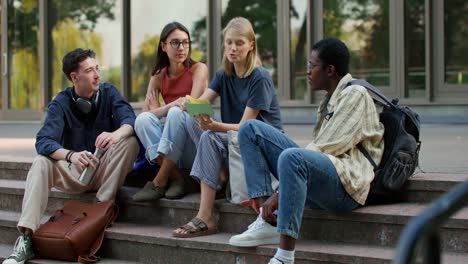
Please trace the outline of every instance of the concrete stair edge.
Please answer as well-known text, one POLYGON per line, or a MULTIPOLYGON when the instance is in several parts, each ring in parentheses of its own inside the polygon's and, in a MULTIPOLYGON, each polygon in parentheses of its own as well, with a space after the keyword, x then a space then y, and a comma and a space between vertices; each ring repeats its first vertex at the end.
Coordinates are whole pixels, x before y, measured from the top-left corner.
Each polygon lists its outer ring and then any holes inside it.
MULTIPOLYGON (((456 184, 464 181, 468 180, 468 174, 464 173, 450 173, 428 172, 424 172, 420 171, 415 173, 412 177, 410 177, 406 186, 407 190, 443 191, 443 192, 447 191, 456 184)), ((31 165, 33 159, 27 158, 15 157, 8 159, 2 156, 0 159, 0 176, 6 174, 5 170, 12 170, 10 171, 21 170, 25 172, 22 178, 17 180, 25 180, 27 172, 31 165)))
MULTIPOLYGON (((327 220, 350 221, 370 222, 375 223, 406 224, 409 219, 417 215, 430 205, 422 203, 394 203, 396 204, 374 205, 368 205, 347 213, 335 213, 317 209, 306 209, 303 218, 307 218, 327 220)), ((133 202, 129 196, 138 188, 128 187, 122 187, 116 202, 124 209, 133 206, 147 208, 158 212, 158 208, 181 209, 197 211, 199 206, 199 194, 195 193, 189 194, 185 197, 179 200, 162 199, 156 202, 133 202)), ((242 214, 255 217, 255 213, 252 209, 229 203, 227 200, 216 200, 217 210, 221 213, 242 214)), ((468 207, 465 207, 452 216, 443 226, 446 228, 459 228, 468 229, 468 207)), ((20 181, 6 180, 0 180, 0 193, 5 193, 23 196, 24 190, 24 182, 20 181), (6 181, 8 186, 4 187, 6 181)), ((48 198, 57 198, 65 200, 76 199, 87 202, 91 202, 94 198, 94 193, 76 194, 65 193, 55 189, 52 189, 48 198)), ((59 208, 53 207, 49 211, 59 208)))
MULTIPOLYGON (((43 259, 33 259, 26 262, 29 264, 70 264, 70 262, 64 261, 55 260, 43 259)), ((138 264, 141 262, 135 262, 127 260, 122 260, 105 258, 101 258, 99 262, 97 263, 102 264, 138 264)), ((13 245, 5 244, 0 244, 0 261, 2 261, 10 255, 12 251, 13 245)))
MULTIPOLYGON (((127 243, 134 244, 149 244, 153 247, 155 246, 168 247, 178 250, 182 248, 187 249, 193 249, 202 254, 208 252, 219 251, 238 256, 252 256, 269 258, 275 253, 276 245, 271 245, 261 246, 254 248, 240 248, 228 245, 228 239, 233 234, 225 233, 219 233, 214 235, 201 237, 181 239, 171 237, 172 228, 143 225, 128 223, 116 223, 114 226, 106 230, 105 241, 121 241, 123 246, 127 243)), ((347 243, 331 242, 307 240, 298 240, 296 247, 296 258, 299 263, 313 261, 340 263, 350 263, 358 261, 361 263, 387 263, 391 262, 394 252, 394 248, 369 245, 355 245, 347 243)), ((443 252, 443 259, 444 263, 465 263, 468 258, 468 253, 443 252)), ((66 263, 60 261, 42 260, 35 260, 29 263, 66 263)), ((0 244, 0 258, 8 256, 4 252, 8 245, 0 244)), ((117 260, 108 259, 107 262, 99 262, 102 263, 128 263, 117 260)), ((101 254, 105 261, 109 253, 104 250, 101 254)), ((153 256, 145 256, 147 259, 153 256)), ((133 259, 130 261, 139 261, 133 259)))

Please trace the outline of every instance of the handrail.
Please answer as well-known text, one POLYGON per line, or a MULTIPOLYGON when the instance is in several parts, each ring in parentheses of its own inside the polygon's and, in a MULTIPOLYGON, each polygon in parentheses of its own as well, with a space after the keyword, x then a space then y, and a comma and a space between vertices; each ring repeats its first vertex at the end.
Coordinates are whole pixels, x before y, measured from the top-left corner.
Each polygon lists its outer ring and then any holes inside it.
POLYGON ((424 251, 424 258, 423 263, 440 263, 441 259, 440 234, 439 236, 440 227, 450 216, 468 204, 468 180, 463 183, 459 184, 432 203, 430 207, 425 209, 421 214, 417 216, 406 226, 401 235, 397 246, 396 255, 394 261, 395 264, 400 264, 415 263, 417 255, 416 252, 417 246, 422 245, 421 249, 424 251))

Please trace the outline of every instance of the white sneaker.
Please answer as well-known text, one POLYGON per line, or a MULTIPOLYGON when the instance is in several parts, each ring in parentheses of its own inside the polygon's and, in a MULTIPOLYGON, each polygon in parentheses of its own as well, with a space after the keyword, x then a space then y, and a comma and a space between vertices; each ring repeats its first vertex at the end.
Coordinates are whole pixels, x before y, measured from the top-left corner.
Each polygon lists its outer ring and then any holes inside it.
POLYGON ((274 257, 273 258, 272 257, 268 263, 269 264, 283 264, 286 262, 283 262, 274 257))
POLYGON ((241 234, 232 236, 229 241, 229 244, 234 246, 241 247, 252 247, 261 245, 272 244, 278 244, 280 240, 280 234, 276 233, 276 228, 267 222, 259 215, 253 223, 249 225, 247 230, 241 234))

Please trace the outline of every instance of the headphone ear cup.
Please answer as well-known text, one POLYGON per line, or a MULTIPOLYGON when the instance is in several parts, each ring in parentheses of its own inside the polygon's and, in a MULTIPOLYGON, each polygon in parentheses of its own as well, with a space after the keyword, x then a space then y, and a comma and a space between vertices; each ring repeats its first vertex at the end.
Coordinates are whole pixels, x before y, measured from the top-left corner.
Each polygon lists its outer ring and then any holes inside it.
POLYGON ((82 98, 78 98, 76 101, 76 105, 79 110, 83 113, 88 114, 90 112, 91 112, 93 104, 91 101, 82 98))

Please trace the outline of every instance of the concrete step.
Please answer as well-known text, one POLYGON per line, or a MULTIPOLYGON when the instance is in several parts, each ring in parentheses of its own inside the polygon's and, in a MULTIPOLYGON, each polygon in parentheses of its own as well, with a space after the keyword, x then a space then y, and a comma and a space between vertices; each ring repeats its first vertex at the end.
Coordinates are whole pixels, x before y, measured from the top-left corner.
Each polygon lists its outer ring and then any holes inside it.
MULTIPOLYGON (((183 239, 173 238, 171 234, 173 229, 168 227, 121 222, 117 222, 106 231, 105 239, 102 248, 97 254, 112 263, 186 263, 190 259, 189 263, 266 263, 275 252, 276 246, 272 245, 253 248, 243 248, 233 247, 228 244, 228 240, 234 234, 230 233, 220 233, 209 236, 183 239)), ((342 243, 300 239, 296 246, 296 263, 390 263, 394 254, 392 248, 372 245, 348 244, 342 243)), ((1 237, 0 257, 6 257, 11 251, 12 245, 18 233, 13 226, 19 217, 19 213, 13 212, 0 211, 0 227, 4 227, 1 233, 7 235, 1 237), (5 237, 13 237, 7 242, 5 237)), ((468 263, 468 254, 464 253, 444 252, 443 258, 445 263, 468 263)), ((31 263, 63 263, 39 260, 31 263)))
MULTIPOLYGON (((0 179, 0 209, 10 210, 15 211, 19 211, 21 210, 23 195, 24 195, 25 181, 19 180, 14 180, 0 179)), ((75 199, 80 200, 86 202, 92 202, 95 196, 95 193, 74 194, 62 192, 53 188, 50 192, 50 197, 48 201, 47 213, 50 213, 54 211, 58 208, 62 207, 65 202, 71 199, 75 199)))
MULTIPOLYGON (((428 205, 419 203, 402 203, 396 204, 366 206, 349 213, 334 213, 321 210, 306 209, 303 219, 302 228, 300 234, 301 238, 324 241, 363 244, 370 244, 382 246, 395 246, 402 230, 411 218, 419 214, 428 205)), ((143 203, 133 202, 129 197, 139 189, 132 187, 123 187, 119 193, 118 202, 120 209, 119 221, 138 224, 164 226, 173 229, 186 223, 196 215, 199 205, 199 194, 190 194, 179 200, 162 199, 156 202, 149 202, 143 203)), ((224 198, 216 201, 216 206, 219 219, 219 228, 221 232, 236 233, 242 233, 251 222, 255 220, 256 216, 252 209, 243 207, 229 203, 224 198)), ((468 252, 468 207, 458 212, 442 226, 442 249, 458 252, 468 252)), ((24 185, 24 181, 0 180, 0 209, 20 212, 21 202, 24 185)), ((47 212, 50 213, 59 208, 69 199, 78 199, 90 202, 95 196, 91 193, 82 195, 65 193, 55 190, 51 190, 47 212)))
POLYGON ((417 173, 409 179, 405 187, 406 191, 406 197, 402 197, 402 201, 417 202, 426 203, 434 201, 436 199, 446 192, 453 188, 456 185, 463 182, 468 180, 468 174, 437 173, 417 173))
MULTIPOLYGON (((400 203, 398 204, 378 205, 366 206, 349 213, 335 213, 312 209, 306 209, 304 213, 300 235, 301 238, 325 241, 329 241, 386 246, 395 246, 402 230, 409 221, 427 207, 427 204, 415 203, 400 203)), ((119 199, 121 211, 119 220, 127 222, 168 226, 174 228, 184 224, 196 215, 199 203, 199 194, 191 194, 180 200, 171 200, 163 199, 157 202, 145 203, 136 203, 123 196, 134 192, 125 190, 131 188, 125 187, 119 199)), ((219 229, 225 232, 234 233, 242 233, 249 224, 255 220, 256 216, 252 209, 238 206, 230 203, 225 200, 217 200, 216 206, 219 216, 219 229)), ((459 252, 468 252, 468 207, 457 213, 442 226, 442 248, 459 252)))
MULTIPOLYGON (((209 236, 183 239, 173 238, 172 234, 173 228, 155 225, 146 225, 124 222, 118 222, 106 231, 104 243, 99 253, 104 259, 108 258, 146 263, 186 263, 190 259, 189 263, 266 263, 275 252, 276 246, 272 245, 253 248, 243 248, 233 247, 228 244, 228 240, 234 234, 225 232, 209 236)), ((296 263, 390 263, 394 253, 392 248, 372 245, 366 245, 306 239, 299 239, 296 248, 296 263)), ((15 223, 19 217, 19 213, 13 212, 0 211, 0 227, 4 227, 1 234, 12 233, 13 240, 5 242, 5 237, 0 237, 0 243, 12 245, 17 233, 14 227, 15 223)), ((468 253, 444 252, 443 259, 444 263, 468 263, 468 253)), ((62 263, 60 262, 36 262, 40 263, 62 263)))
MULTIPOLYGON (((468 180, 468 174, 436 173, 427 173, 419 172, 412 176, 404 187, 406 191, 397 197, 393 197, 400 202, 417 202, 426 203, 434 200, 457 184, 462 182, 468 180)), ((27 173, 31 165, 32 159, 28 158, 18 158, 16 157, 9 160, 4 158, 0 159, 0 180, 4 179, 11 180, 26 180, 27 173)), ((127 178, 125 186, 143 186, 149 178, 150 175, 132 172, 127 178)), ((187 187, 192 191, 197 191, 196 187, 191 185, 187 187)))
MULTIPOLYGON (((145 226, 129 223, 119 223, 110 229, 106 234, 111 247, 117 247, 116 243, 123 243, 119 246, 148 243, 153 244, 153 250, 146 253, 144 262, 149 263, 187 263, 183 261, 190 258, 191 263, 267 263, 270 258, 274 255, 276 249, 275 245, 256 247, 258 248, 240 248, 231 246, 227 243, 233 233, 219 233, 214 235, 202 237, 185 239, 179 239, 173 238, 171 234, 173 229, 165 227, 146 225, 145 226), (166 256, 162 259, 161 260, 161 256, 166 256)), ((389 263, 392 258, 393 252, 389 248, 354 245, 346 245, 339 243, 334 243, 306 240, 300 240, 296 246, 296 263, 389 263), (374 255, 369 252, 375 251, 374 255)))
MULTIPOLYGON (((122 260, 106 258, 101 258, 99 262, 99 264, 138 264, 142 262, 137 262, 126 260, 122 260)), ((13 245, 7 244, 0 244, 0 261, 2 261, 9 256, 12 252, 13 245)), ((54 260, 42 259, 34 259, 27 262, 29 264, 70 264, 70 262, 54 260)))
POLYGON ((2 156, 0 159, 0 179, 6 179, 25 180, 33 159, 29 158, 10 157, 6 157, 2 156))

